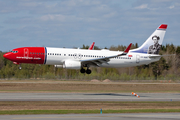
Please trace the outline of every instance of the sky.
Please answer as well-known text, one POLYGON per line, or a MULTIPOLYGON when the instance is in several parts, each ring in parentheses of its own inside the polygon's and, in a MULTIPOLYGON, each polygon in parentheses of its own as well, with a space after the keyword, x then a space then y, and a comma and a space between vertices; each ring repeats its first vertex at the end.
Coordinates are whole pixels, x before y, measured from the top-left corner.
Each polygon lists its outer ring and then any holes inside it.
POLYGON ((179 34, 180 36, 180 0, 0 0, 0 51, 9 51, 15 48, 22 47, 34 46, 43 47, 67 47, 65 48, 82 47, 84 43, 84 45, 90 45, 95 41, 95 45, 101 48, 120 45, 128 46, 130 42, 131 43, 138 43, 139 46, 157 29, 159 25, 164 24, 168 24, 167 31, 163 43, 163 45, 169 44, 180 45, 179 34))

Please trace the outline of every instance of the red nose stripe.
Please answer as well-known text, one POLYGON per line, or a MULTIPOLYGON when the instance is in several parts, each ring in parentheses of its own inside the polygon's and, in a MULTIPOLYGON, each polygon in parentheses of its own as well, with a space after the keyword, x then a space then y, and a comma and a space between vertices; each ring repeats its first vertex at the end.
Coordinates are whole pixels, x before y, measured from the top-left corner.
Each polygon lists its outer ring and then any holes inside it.
POLYGON ((4 58, 8 59, 10 54, 11 54, 9 51, 7 54, 6 52, 3 56, 4 58))

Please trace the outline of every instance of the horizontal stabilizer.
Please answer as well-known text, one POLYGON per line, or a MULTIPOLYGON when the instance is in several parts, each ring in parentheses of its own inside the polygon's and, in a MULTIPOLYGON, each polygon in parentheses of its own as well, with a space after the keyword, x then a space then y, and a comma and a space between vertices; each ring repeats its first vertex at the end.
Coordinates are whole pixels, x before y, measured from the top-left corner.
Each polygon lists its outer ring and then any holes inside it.
POLYGON ((157 58, 161 57, 161 55, 150 55, 149 58, 157 58))
POLYGON ((149 58, 157 58, 162 57, 176 55, 174 54, 162 55, 157 55, 153 54, 155 55, 150 55, 149 58))

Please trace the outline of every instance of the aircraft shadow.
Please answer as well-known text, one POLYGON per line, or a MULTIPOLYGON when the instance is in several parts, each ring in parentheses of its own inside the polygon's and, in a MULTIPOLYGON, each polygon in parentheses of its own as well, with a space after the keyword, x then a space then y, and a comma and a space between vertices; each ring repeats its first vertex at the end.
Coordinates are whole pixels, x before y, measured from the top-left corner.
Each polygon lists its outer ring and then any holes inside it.
MULTIPOLYGON (((129 95, 121 94, 109 93, 99 93, 95 94, 96 93, 92 94, 82 94, 85 95, 103 95, 116 96, 132 96, 134 95, 129 95)), ((139 96, 142 97, 149 97, 147 96, 139 96)))

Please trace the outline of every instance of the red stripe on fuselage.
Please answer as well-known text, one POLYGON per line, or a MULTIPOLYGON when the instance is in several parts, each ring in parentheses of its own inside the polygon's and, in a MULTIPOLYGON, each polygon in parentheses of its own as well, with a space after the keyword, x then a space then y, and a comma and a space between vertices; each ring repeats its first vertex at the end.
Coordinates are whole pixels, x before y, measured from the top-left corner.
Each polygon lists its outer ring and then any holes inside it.
POLYGON ((45 48, 43 47, 23 47, 21 48, 17 48, 12 50, 15 51, 19 51, 16 53, 12 53, 12 51, 8 58, 10 60, 14 62, 20 63, 24 63, 39 64, 44 64, 45 56, 46 52, 45 54, 45 48))

